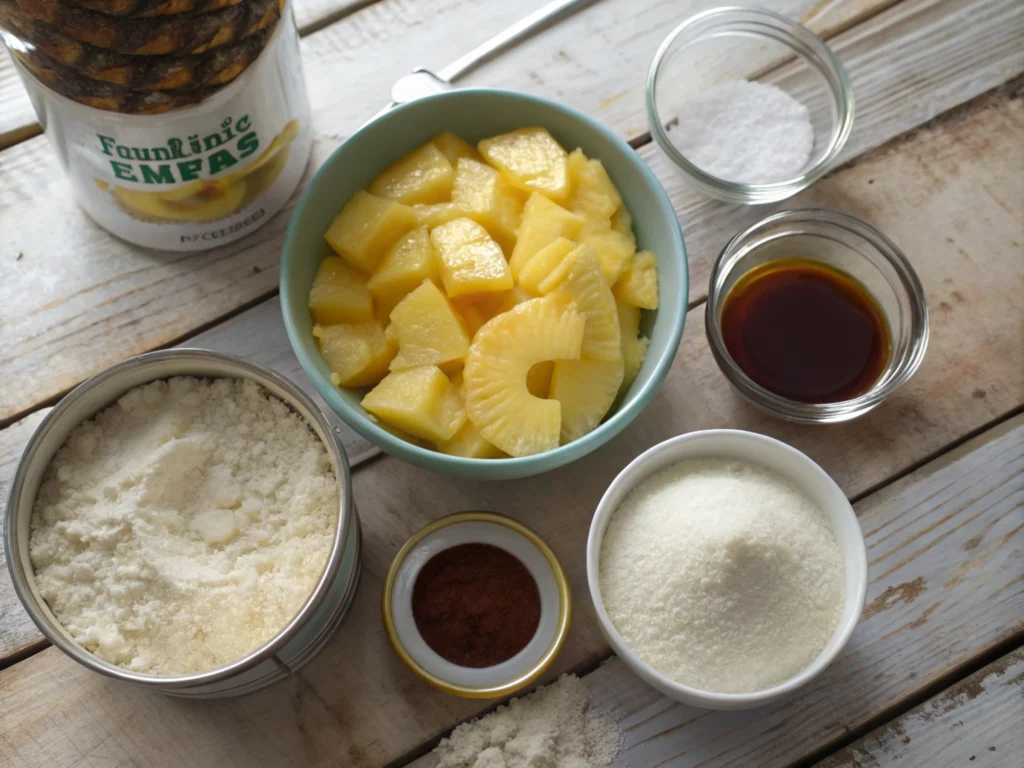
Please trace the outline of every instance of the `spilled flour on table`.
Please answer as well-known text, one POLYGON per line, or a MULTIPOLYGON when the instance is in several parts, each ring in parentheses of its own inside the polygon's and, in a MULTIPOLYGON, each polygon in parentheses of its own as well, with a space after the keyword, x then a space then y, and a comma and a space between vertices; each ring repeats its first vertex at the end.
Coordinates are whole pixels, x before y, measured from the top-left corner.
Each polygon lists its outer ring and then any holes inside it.
POLYGON ((439 758, 438 768, 602 768, 611 764, 619 751, 621 735, 612 720, 589 713, 589 691, 580 679, 573 675, 564 675, 556 682, 522 698, 514 699, 491 714, 457 727, 449 738, 443 739, 434 752, 439 758))

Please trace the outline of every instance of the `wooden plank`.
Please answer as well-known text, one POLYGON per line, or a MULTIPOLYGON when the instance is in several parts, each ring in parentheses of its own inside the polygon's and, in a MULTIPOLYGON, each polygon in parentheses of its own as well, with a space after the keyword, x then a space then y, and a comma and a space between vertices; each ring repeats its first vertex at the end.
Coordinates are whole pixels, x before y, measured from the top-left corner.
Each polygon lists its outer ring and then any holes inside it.
MULTIPOLYGON (((325 31, 322 39, 308 49, 317 52, 314 65, 305 65, 314 105, 333 105, 333 109, 355 110, 362 117, 347 125, 348 131, 382 106, 394 80, 418 64, 440 68, 488 36, 497 33, 548 0, 509 3, 457 0, 411 3, 406 0, 296 0, 296 19, 301 34, 312 34, 369 5, 375 5, 348 22, 325 31), (347 86, 340 94, 337 85, 341 73, 347 86)), ((643 83, 651 53, 670 28, 707 3, 691 0, 654 0, 638 11, 629 0, 603 0, 580 20, 567 19, 543 35, 477 73, 468 82, 541 91, 591 111, 633 136, 645 133, 643 83)), ((815 0, 775 0, 772 8, 800 20, 827 39, 899 0, 849 0, 840 4, 815 0)), ((8 59, 0 59, 0 104, 11 105, 0 117, 0 148, 4 147, 4 133, 31 130, 27 137, 38 132, 33 111, 8 59)), ((317 123, 329 135, 338 135, 337 114, 317 123)))
MULTIPOLYGON (((917 695, 946 671, 970 659, 988 644, 1024 633, 1024 593, 1018 564, 1024 541, 1024 417, 1018 417, 982 435, 855 505, 867 544, 870 580, 866 611, 847 648, 823 675, 788 700, 751 711, 713 712, 685 706, 665 698, 634 675, 617 657, 583 678, 591 692, 591 707, 619 722, 624 744, 616 766, 746 766, 755 761, 760 768, 801 763, 890 707, 917 695)), ((410 768, 432 768, 437 762, 429 754, 410 768)), ((945 766, 957 763, 938 761, 921 765, 945 766)))
MULTIPOLYGON (((1 424, 60 394, 93 372, 137 352, 172 343, 230 311, 274 291, 281 236, 291 208, 287 208, 250 238, 222 249, 191 255, 166 255, 133 248, 106 235, 75 206, 43 137, 38 137, 0 154, 0 173, 6 180, 0 191, 0 363, 17 383, 6 388, 0 407, 1 424), (60 260, 46 258, 49 253, 75 254, 60 260), (191 311, 182 314, 176 308, 188 305, 191 311)), ((393 78, 416 63, 441 64, 465 49, 465 36, 451 35, 452 0, 447 5, 405 6, 397 19, 393 3, 376 4, 302 41, 319 131, 333 135, 349 131, 380 106, 393 78), (360 76, 352 58, 381 66, 360 76), (339 76, 353 87, 337 88, 339 76), (351 64, 351 75, 338 69, 351 64)), ((646 22, 643 35, 631 38, 627 0, 606 0, 541 35, 532 45, 571 28, 579 39, 599 39, 612 50, 630 50, 638 78, 654 45, 681 12, 677 1, 660 0, 661 26, 646 22)), ((486 81, 559 96, 585 108, 592 105, 576 92, 613 94, 619 73, 593 49, 566 93, 527 80, 486 81), (597 90, 582 87, 588 76, 605 84, 597 90)), ((473 5, 483 21, 473 38, 494 32, 526 9, 516 5, 490 0, 473 5)), ((987 41, 998 34, 998 21, 985 17, 964 30, 980 51, 992 51, 987 41)), ((871 87, 888 88, 895 73, 888 63, 865 60, 863 66, 878 73, 871 87)), ((927 100, 946 82, 941 75, 922 81, 914 97, 927 100)), ((975 83, 992 87, 1002 81, 991 74, 979 76, 975 83)), ((318 144, 317 157, 324 158, 333 145, 328 141, 318 144)), ((927 36, 914 19, 905 34, 927 36)), ((601 110, 600 117, 621 128, 626 123, 601 110)), ((960 103, 958 95, 937 103, 944 108, 960 103)), ((1008 0, 976 0, 983 5, 1003 6, 1008 0)), ((483 79, 497 62, 474 75, 483 79)), ((940 0, 906 0, 931 6, 940 0)), ((961 0, 942 0, 952 8, 961 0)), ((520 76, 533 70, 524 64, 520 76)))
MULTIPOLYGON (((1012 159, 1021 134, 1024 106, 1020 99, 993 103, 959 121, 947 121, 820 183, 818 195, 852 201, 861 215, 897 237, 914 256, 934 312, 930 353, 917 377, 886 403, 858 421, 823 428, 786 424, 760 415, 734 395, 715 366, 704 339, 702 307, 690 312, 683 343, 664 388, 627 431, 586 459, 586 473, 575 465, 522 482, 476 483, 433 475, 391 459, 376 460, 354 474, 355 492, 362 516, 365 547, 364 581, 350 617, 335 640, 302 672, 311 690, 345 727, 339 749, 356 765, 378 765, 400 757, 487 705, 454 699, 435 692, 406 672, 388 648, 379 619, 379 588, 389 560, 409 533, 445 511, 488 507, 517 517, 545 536, 562 559, 577 597, 574 627, 555 672, 595 662, 609 651, 597 629, 586 597, 583 545, 592 512, 609 480, 642 450, 671 435, 696 429, 727 426, 771 434, 809 453, 852 496, 863 494, 943 450, 949 444, 1020 407, 1024 399, 1024 351, 1019 343, 1024 301, 1019 289, 1024 263, 1005 257, 1024 240, 1024 195, 1009 201, 1007 210, 996 205, 985 190, 1001 196, 1017 187, 1012 159), (955 173, 945 166, 956 158, 955 173), (967 152, 964 144, 985 148, 967 152)), ((995 612, 983 622, 976 613, 977 631, 959 633, 963 654, 975 654, 999 637, 1008 610, 996 600, 995 612)), ((915 546, 907 545, 891 555, 902 583, 914 580, 916 568, 930 569, 934 551, 923 548, 920 563, 914 555, 930 538, 915 546)), ((123 712, 118 687, 76 676, 86 690, 68 692, 70 697, 87 696, 114 712, 123 712)), ((66 672, 69 664, 50 649, 7 670, 8 679, 25 665, 51 664, 66 672)), ((941 529, 942 541, 958 541, 960 527, 947 532, 937 518, 918 521, 923 528, 941 529)), ((925 619, 912 642, 927 645, 938 629, 925 619)), ((974 610, 987 610, 981 597, 993 593, 974 590, 974 610)), ((76 697, 59 716, 73 717, 76 697)), ((955 547, 938 560, 951 563, 955 547)), ((1014 598, 1020 583, 999 600, 1014 598)), ((1003 553, 991 565, 1000 573, 1003 553)), ((1011 549, 1021 544, 1010 536, 1011 549)))
MULTIPOLYGON (((982 4, 967 0, 955 3, 935 2, 922 3, 904 2, 832 42, 835 51, 849 71, 854 91, 856 115, 851 136, 838 161, 843 164, 899 135, 930 121, 954 104, 963 103, 986 92, 992 83, 1008 81, 1024 72, 1024 5, 1016 0, 982 4), (961 32, 976 23, 987 27, 983 52, 961 32), (920 98, 923 83, 928 95, 920 98)), ((788 209, 809 199, 806 195, 770 206, 735 206, 703 197, 688 186, 682 174, 655 145, 644 146, 640 151, 670 195, 682 223, 689 259, 691 301, 705 297, 711 268, 719 252, 733 235, 773 211, 788 209)), ((835 202, 836 207, 845 208, 842 201, 835 202)))
POLYGON ((0 45, 0 80, 0 150, 39 134, 41 130, 26 91, 14 67, 10 54, 0 45))
MULTIPOLYGON (((873 578, 869 612, 842 657, 809 692, 781 707, 741 713, 698 712, 664 700, 614 660, 586 677, 595 709, 620 719, 625 750, 616 765, 653 766, 669 755, 668 746, 682 744, 710 757, 732 744, 733 750, 703 765, 730 765, 780 765, 784 754, 808 754, 816 727, 839 734, 849 712, 876 708, 927 684, 939 669, 999 636, 1021 629, 1019 602, 1023 594, 1017 569, 1022 543, 1024 418, 1017 418, 857 505, 869 542, 873 578), (956 568, 965 547, 974 554, 970 569, 956 568), (921 576, 928 581, 920 587, 898 587, 921 576)), ((242 699, 198 705, 139 692, 86 671, 52 648, 0 673, 0 765, 63 768, 96 758, 96 765, 136 764, 217 765, 383 765, 407 739, 424 733, 429 722, 440 718, 449 728, 457 715, 485 705, 432 694, 395 662, 384 672, 389 684, 369 697, 358 687, 339 699, 325 698, 318 682, 340 670, 311 668, 278 687, 242 699), (390 703, 407 695, 425 702, 411 733, 398 731, 388 722, 390 703)), ((332 645, 345 669, 367 669, 364 644, 353 638, 363 620, 377 628, 377 595, 363 588, 356 611, 332 645)), ((687 754, 670 764, 694 765, 687 754)), ((418 768, 434 765, 430 757, 412 764, 418 768)), ((372 638, 383 649, 383 636, 372 638)))
POLYGON ((980 768, 1010 766, 1024 754, 1024 733, 1019 726, 1024 720, 1024 649, 1017 649, 889 723, 877 729, 853 745, 818 763, 818 768, 855 768, 896 764, 911 766, 969 766, 980 768))
MULTIPOLYGON (((279 300, 275 297, 193 338, 181 346, 200 347, 240 356, 276 371, 291 380, 313 397, 328 419, 339 429, 351 465, 355 467, 379 453, 379 449, 361 438, 330 411, 302 370, 290 346, 281 318, 279 300)), ((0 551, 0 668, 44 647, 47 643, 20 605, 9 579, 5 551, 0 551)), ((0 498, 6 499, 10 483, 24 447, 32 433, 50 409, 45 407, 0 432, 0 498)), ((3 519, 0 519, 0 536, 4 527, 3 519)))

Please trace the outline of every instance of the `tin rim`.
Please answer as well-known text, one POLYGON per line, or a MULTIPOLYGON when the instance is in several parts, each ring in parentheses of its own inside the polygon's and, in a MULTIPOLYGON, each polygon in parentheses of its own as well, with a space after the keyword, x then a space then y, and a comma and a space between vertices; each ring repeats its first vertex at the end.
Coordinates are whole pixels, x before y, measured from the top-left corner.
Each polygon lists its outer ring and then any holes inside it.
POLYGON ((382 617, 386 634, 393 649, 405 666, 418 677, 438 690, 465 698, 496 698, 516 692, 533 682, 549 668, 563 646, 567 636, 571 618, 571 591, 562 565, 549 545, 534 530, 511 518, 497 513, 480 511, 464 511, 450 514, 431 522, 412 535, 399 550, 392 561, 383 584, 381 604, 382 617), (559 615, 554 639, 534 666, 518 677, 496 686, 477 687, 454 684, 427 671, 414 660, 400 640, 394 623, 392 594, 396 578, 407 556, 427 535, 453 524, 473 521, 493 523, 510 529, 521 535, 537 548, 551 567, 558 587, 559 601, 559 615))
MULTIPOLYGON (((227 680, 271 658, 299 632, 325 600, 338 574, 348 539, 352 532, 354 509, 350 470, 346 454, 336 435, 335 429, 308 395, 280 374, 233 355, 197 348, 177 348, 146 353, 114 365, 82 382, 59 402, 37 427, 24 450, 10 488, 5 516, 4 542, 10 575, 18 598, 37 627, 50 642, 83 666, 111 678, 172 693, 227 680), (24 500, 26 477, 37 461, 40 445, 51 431, 64 429, 62 446, 71 430, 82 422, 66 425, 61 421, 73 405, 97 387, 139 368, 154 367, 167 361, 181 362, 184 370, 154 376, 129 388, 175 376, 193 376, 205 378, 238 378, 252 380, 299 414, 322 442, 334 464, 339 490, 339 507, 333 542, 319 580, 295 616, 270 639, 248 654, 227 664, 197 673, 164 676, 138 673, 107 662, 84 648, 72 639, 44 601, 36 597, 19 534, 20 509, 28 503, 24 500), (189 369, 189 364, 224 366, 221 373, 200 373, 189 369), (287 394, 291 401, 280 396, 275 388, 287 394)), ((91 412, 90 418, 116 401, 118 396, 91 412)))

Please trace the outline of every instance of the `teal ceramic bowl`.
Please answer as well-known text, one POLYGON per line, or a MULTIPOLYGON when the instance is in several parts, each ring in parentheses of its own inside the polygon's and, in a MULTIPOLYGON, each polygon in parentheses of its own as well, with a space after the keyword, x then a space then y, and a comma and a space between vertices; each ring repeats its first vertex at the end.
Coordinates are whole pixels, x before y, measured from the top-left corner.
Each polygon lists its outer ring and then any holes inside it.
POLYGON ((334 412, 359 434, 389 454, 430 471, 477 480, 508 479, 529 476, 561 467, 595 450, 625 428, 650 401, 666 377, 682 336, 688 299, 687 261, 681 230, 672 205, 657 179, 633 149, 601 123, 566 105, 522 93, 490 89, 464 89, 438 94, 395 108, 360 129, 329 157, 301 196, 286 235, 281 266, 280 292, 283 316, 292 347, 308 377, 334 412), (531 125, 545 126, 568 151, 577 148, 602 161, 632 216, 638 247, 656 253, 659 272, 659 310, 645 313, 641 331, 650 339, 649 352, 635 381, 599 427, 582 438, 551 451, 528 457, 490 460, 455 457, 413 445, 378 426, 359 405, 364 390, 343 390, 331 385, 330 372, 312 336, 312 319, 307 307, 308 294, 319 262, 331 252, 324 240, 325 231, 348 198, 393 161, 443 131, 450 131, 474 143, 486 137, 531 125))

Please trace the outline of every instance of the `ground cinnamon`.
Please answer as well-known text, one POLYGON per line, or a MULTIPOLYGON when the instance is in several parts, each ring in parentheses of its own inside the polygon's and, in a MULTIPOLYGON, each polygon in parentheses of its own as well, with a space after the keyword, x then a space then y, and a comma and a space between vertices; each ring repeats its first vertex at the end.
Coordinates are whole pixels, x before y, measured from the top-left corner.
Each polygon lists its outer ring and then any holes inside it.
POLYGON ((540 595, 535 580, 520 560, 505 550, 489 544, 471 543, 449 548, 432 557, 421 570, 413 587, 412 604, 414 620, 427 645, 443 658, 457 665, 476 668, 492 666, 512 658, 527 645, 535 633, 540 621, 540 595))

